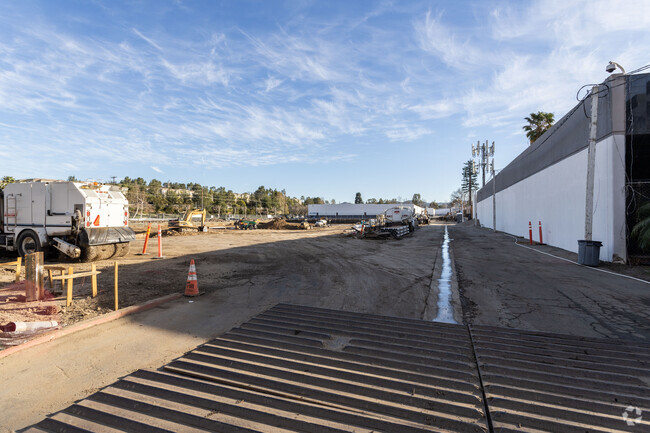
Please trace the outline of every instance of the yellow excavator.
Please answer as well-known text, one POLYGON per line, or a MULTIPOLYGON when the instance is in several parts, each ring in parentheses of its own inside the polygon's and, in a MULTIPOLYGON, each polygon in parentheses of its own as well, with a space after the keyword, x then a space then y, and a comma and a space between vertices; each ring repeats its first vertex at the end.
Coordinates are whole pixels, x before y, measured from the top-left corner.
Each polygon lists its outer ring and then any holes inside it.
POLYGON ((182 218, 175 220, 170 220, 168 226, 170 230, 185 231, 192 231, 197 230, 201 232, 207 232, 208 230, 205 224, 206 220, 206 211, 199 209, 190 209, 185 212, 182 218))

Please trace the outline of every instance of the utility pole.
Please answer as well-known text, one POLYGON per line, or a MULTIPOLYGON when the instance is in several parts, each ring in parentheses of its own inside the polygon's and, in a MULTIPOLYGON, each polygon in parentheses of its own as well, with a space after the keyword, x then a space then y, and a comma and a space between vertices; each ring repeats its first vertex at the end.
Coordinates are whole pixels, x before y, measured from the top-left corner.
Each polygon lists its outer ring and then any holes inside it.
POLYGON ((496 232, 496 179, 495 175, 496 173, 494 167, 494 160, 492 160, 490 167, 491 175, 492 173, 493 193, 493 199, 492 197, 493 203, 493 231, 496 232))
MULTIPOLYGON (((478 140, 476 146, 472 145, 472 155, 474 158, 478 158, 478 165, 482 172, 482 187, 485 187, 485 176, 486 168, 489 169, 493 177, 492 179, 493 183, 493 230, 496 231, 496 197, 495 177, 494 162, 495 144, 494 140, 490 146, 487 139, 482 145, 478 140)), ((474 170, 476 170, 477 166, 473 164, 474 170)), ((478 203, 474 203, 475 207, 478 203)))
POLYGON ((112 182, 113 186, 114 185, 116 184, 115 179, 116 181, 116 176, 111 176, 112 182))
POLYGON ((590 131, 588 149, 588 159, 586 189, 585 227, 585 233, 584 240, 592 241, 593 218, 594 178, 596 149, 597 129, 598 105, 598 94, 599 88, 597 85, 592 87, 591 94, 591 108, 590 131))
POLYGON ((478 165, 482 172, 482 186, 485 186, 485 180, 486 168, 488 168, 490 163, 490 157, 494 158, 495 144, 493 140, 491 147, 487 139, 484 144, 479 142, 478 140, 475 148, 472 144, 472 157, 477 158, 478 156, 478 165))

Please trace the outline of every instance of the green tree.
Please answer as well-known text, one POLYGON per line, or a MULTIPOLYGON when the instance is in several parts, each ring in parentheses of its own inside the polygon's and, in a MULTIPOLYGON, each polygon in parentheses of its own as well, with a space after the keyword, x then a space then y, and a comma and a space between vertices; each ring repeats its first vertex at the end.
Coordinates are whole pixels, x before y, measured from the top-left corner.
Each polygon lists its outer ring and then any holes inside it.
POLYGON ((68 176, 67 181, 74 182, 79 182, 79 180, 74 176, 68 176))
POLYGON ((526 131, 526 136, 527 136, 531 144, 544 134, 554 123, 554 114, 552 113, 542 112, 540 111, 536 113, 531 113, 529 117, 525 117, 525 119, 529 124, 522 127, 526 131))
POLYGON ((181 200, 177 193, 172 189, 168 189, 167 193, 166 193, 165 197, 167 204, 166 210, 171 213, 175 213, 178 212, 178 205, 180 204, 181 200))
POLYGON ((421 195, 418 193, 414 193, 412 199, 412 203, 415 205, 420 206, 422 202, 421 195))
POLYGON ((356 194, 354 203, 357 204, 363 204, 363 200, 360 192, 357 192, 356 194))
POLYGON ((472 191, 475 191, 478 187, 477 174, 474 169, 474 165, 472 160, 468 160, 464 165, 462 169, 462 180, 461 185, 462 191, 468 194, 469 201, 470 215, 473 215, 472 208, 472 191))
POLYGON ((630 242, 632 249, 638 249, 641 253, 646 253, 650 251, 650 201, 639 208, 635 216, 636 222, 630 233, 630 242))

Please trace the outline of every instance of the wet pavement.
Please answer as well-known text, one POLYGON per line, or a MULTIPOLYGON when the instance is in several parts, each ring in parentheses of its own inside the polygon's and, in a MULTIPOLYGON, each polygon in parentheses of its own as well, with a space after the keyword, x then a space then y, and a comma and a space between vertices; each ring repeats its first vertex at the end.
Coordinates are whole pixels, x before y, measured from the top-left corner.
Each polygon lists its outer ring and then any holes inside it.
POLYGON ((450 240, 447 226, 445 226, 444 240, 441 248, 442 250, 442 269, 440 278, 438 280, 438 299, 437 304, 438 312, 434 321, 439 322, 457 324, 458 322, 454 319, 453 310, 451 303, 451 280, 453 273, 449 251, 450 240))
POLYGON ((512 237, 466 223, 449 227, 462 305, 464 322, 476 325, 501 326, 526 330, 569 334, 577 336, 615 338, 648 342, 650 338, 650 284, 602 272, 543 254, 517 245, 512 237))

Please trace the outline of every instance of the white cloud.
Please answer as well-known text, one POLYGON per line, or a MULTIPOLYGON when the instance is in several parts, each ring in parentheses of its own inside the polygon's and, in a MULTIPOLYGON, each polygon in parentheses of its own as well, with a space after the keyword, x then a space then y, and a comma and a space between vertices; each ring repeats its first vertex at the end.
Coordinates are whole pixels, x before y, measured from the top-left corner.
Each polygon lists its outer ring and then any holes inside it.
POLYGON ((446 99, 442 101, 422 103, 408 107, 411 110, 419 114, 422 119, 435 119, 444 118, 454 114, 458 111, 459 107, 458 103, 446 99))
POLYGON ((466 71, 471 68, 482 67, 484 68, 499 61, 495 53, 479 48, 476 40, 472 40, 466 35, 461 36, 451 28, 443 23, 443 14, 440 13, 433 17, 430 11, 428 11, 423 21, 418 21, 414 26, 415 31, 421 47, 425 51, 439 57, 448 67, 466 71))
POLYGON ((603 81, 607 75, 603 69, 609 59, 624 59, 634 65, 646 64, 648 59, 638 47, 637 41, 650 39, 650 3, 643 1, 617 2, 595 0, 582 3, 559 1, 534 2, 529 7, 518 9, 512 7, 496 8, 492 10, 489 21, 492 44, 503 46, 501 64, 492 65, 490 75, 477 76, 477 85, 466 91, 461 99, 466 113, 464 125, 470 127, 510 125, 521 133, 521 119, 529 113, 540 110, 554 112, 558 119, 578 103, 574 96, 581 85, 603 81))
POLYGON ((282 84, 283 80, 271 77, 268 77, 265 81, 265 92, 269 92, 277 87, 281 84, 282 84))
POLYGON ((165 172, 159 168, 155 166, 151 166, 150 168, 156 172, 161 174, 165 172))
POLYGON ((217 65, 209 61, 179 64, 174 64, 163 58, 162 63, 175 78, 185 83, 195 83, 201 85, 207 85, 217 83, 227 87, 232 73, 220 65, 217 65))
POLYGON ((145 36, 139 31, 135 28, 132 28, 133 32, 142 39, 149 44, 158 50, 162 52, 163 50, 159 45, 149 38, 145 36))
POLYGON ((390 129, 386 130, 385 135, 392 141, 403 141, 410 142, 433 133, 434 132, 426 128, 421 127, 403 126, 397 125, 390 129))

